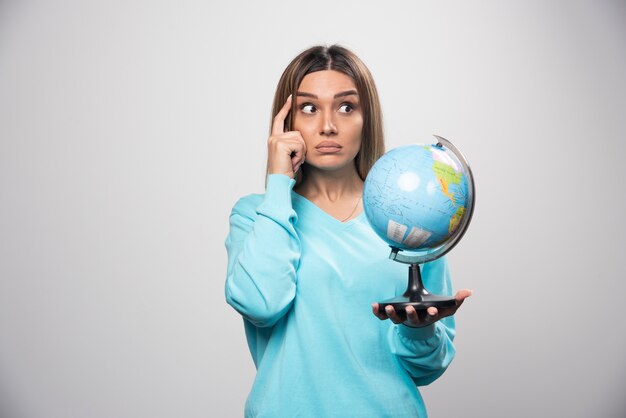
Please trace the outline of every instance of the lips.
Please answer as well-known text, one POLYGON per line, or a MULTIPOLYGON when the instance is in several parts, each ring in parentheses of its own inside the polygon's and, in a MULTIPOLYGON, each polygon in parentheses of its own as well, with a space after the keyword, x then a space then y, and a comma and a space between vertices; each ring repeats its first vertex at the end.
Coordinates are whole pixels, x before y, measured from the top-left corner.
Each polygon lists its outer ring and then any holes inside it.
POLYGON ((340 152, 342 148, 342 146, 337 143, 333 141, 324 141, 315 146, 316 150, 322 153, 333 153, 340 152))

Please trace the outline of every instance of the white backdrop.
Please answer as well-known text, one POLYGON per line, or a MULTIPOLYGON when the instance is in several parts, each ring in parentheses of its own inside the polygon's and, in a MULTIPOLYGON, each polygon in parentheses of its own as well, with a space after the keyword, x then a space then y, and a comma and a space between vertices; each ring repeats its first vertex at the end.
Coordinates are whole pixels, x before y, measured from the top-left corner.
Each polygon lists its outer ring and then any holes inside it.
POLYGON ((624 215, 626 75, 626 5, 624 1, 394 1, 242 2, 116 0, 107 2, 3 0, 0 4, 0 416, 8 418, 105 417, 239 417, 254 374, 239 317, 223 300, 229 208, 244 194, 262 191, 272 92, 283 68, 298 52, 314 44, 338 42, 354 50, 370 66, 382 98, 389 147, 431 140, 433 132, 453 141, 469 158, 478 183, 475 219, 463 241, 450 255, 455 287, 470 287, 475 293, 458 314, 458 356, 444 376, 423 391, 431 417, 623 417, 626 413, 626 334, 621 307, 626 290, 622 251, 626 230, 624 215))

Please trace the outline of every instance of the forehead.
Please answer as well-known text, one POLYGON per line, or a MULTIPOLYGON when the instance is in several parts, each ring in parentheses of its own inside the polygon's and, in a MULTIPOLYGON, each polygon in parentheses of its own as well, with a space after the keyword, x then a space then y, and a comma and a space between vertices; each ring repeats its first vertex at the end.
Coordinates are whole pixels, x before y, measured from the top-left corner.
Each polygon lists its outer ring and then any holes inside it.
POLYGON ((311 93, 321 97, 326 95, 331 96, 338 93, 350 90, 356 90, 356 86, 353 79, 345 74, 334 70, 324 70, 311 73, 305 76, 302 80, 298 89, 299 92, 311 93))

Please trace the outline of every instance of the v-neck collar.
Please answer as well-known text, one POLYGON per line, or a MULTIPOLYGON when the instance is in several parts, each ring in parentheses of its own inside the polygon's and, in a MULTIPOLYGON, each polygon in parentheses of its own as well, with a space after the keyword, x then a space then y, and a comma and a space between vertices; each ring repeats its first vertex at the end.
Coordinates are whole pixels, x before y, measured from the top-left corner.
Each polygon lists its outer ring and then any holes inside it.
POLYGON ((326 212, 314 203, 307 198, 303 196, 292 190, 292 196, 294 197, 304 205, 310 209, 313 213, 317 214, 320 219, 324 220, 327 224, 336 226, 337 227, 346 227, 351 225, 365 217, 365 211, 363 210, 356 216, 347 221, 343 222, 326 212))

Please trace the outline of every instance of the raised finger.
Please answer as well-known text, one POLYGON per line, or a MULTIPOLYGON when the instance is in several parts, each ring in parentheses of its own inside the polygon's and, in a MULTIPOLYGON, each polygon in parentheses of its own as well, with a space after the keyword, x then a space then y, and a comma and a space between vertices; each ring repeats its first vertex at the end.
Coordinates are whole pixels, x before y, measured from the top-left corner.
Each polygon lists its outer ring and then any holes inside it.
POLYGON ((276 135, 280 134, 284 132, 284 123, 287 116, 291 108, 292 97, 293 96, 289 95, 284 105, 279 111, 274 118, 272 128, 272 135, 276 135))

